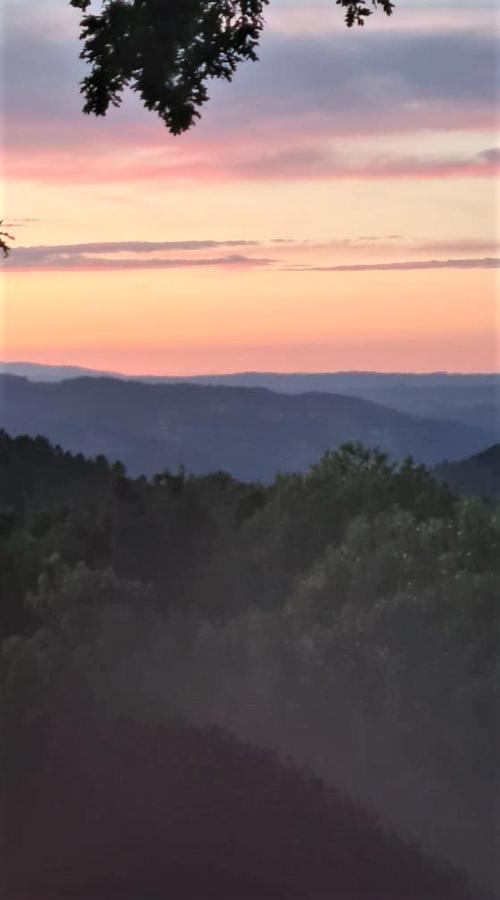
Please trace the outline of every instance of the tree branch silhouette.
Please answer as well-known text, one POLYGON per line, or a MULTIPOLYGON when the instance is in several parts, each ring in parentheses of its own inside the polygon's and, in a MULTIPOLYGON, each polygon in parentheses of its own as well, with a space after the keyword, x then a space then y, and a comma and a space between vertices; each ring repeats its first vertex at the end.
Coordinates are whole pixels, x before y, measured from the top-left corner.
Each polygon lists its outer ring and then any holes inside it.
POLYGON ((0 220, 0 251, 3 255, 3 258, 7 258, 11 249, 7 242, 15 239, 9 232, 3 230, 2 226, 4 226, 3 220, 0 220))
MULTIPOLYGON (((90 71, 81 84, 85 113, 104 117, 110 106, 120 106, 123 90, 128 87, 138 94, 146 108, 157 113, 172 134, 177 135, 189 130, 200 116, 200 108, 209 98, 207 83, 211 78, 231 81, 239 64, 247 60, 257 61, 257 50, 265 22, 263 13, 270 0, 102 0, 102 9, 97 15, 88 11, 92 0, 70 0, 71 5, 82 10, 81 29, 82 50, 80 55, 89 65, 90 71)), ((390 16, 394 8, 393 0, 335 0, 345 11, 346 26, 362 25, 375 9, 380 9, 390 16)))
MULTIPOLYGON (((138 93, 145 107, 158 114, 173 135, 178 135, 190 129, 201 116, 200 109, 209 99, 207 82, 212 79, 231 81, 240 63, 248 60, 256 61, 259 42, 265 24, 264 11, 271 0, 101 0, 100 13, 89 12, 92 0, 69 0, 70 5, 82 11, 80 39, 84 42, 80 57, 88 63, 90 71, 80 84, 84 100, 83 113, 104 117, 111 106, 119 107, 124 89, 129 88, 138 93)), ((394 0, 334 0, 345 12, 345 22, 348 27, 364 25, 367 18, 377 9, 391 16, 395 6, 394 0)), ((5 259, 11 251, 7 241, 15 239, 9 234, 0 230, 0 251, 5 259)))

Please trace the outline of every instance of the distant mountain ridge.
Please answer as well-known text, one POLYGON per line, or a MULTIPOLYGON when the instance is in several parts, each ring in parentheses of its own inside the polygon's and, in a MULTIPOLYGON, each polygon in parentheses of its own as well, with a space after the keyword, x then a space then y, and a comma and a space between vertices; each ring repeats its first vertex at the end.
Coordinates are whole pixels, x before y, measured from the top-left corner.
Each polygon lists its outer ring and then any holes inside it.
POLYGON ((243 480, 272 480, 277 471, 305 470, 328 450, 348 441, 360 441, 369 446, 382 448, 395 458, 412 456, 418 461, 433 465, 445 459, 455 460, 476 453, 495 440, 494 433, 451 421, 443 422, 402 413, 367 400, 338 394, 313 392, 294 395, 273 392, 265 388, 206 386, 190 383, 152 384, 108 378, 81 378, 54 383, 36 383, 17 376, 0 375, 0 425, 12 434, 42 434, 66 449, 92 456, 102 454, 111 459, 121 459, 132 475, 150 474, 167 469, 174 470, 181 466, 196 474, 222 469, 243 480))
POLYGON ((405 413, 442 420, 449 419, 477 428, 482 428, 500 441, 500 374, 457 374, 438 372, 424 374, 363 372, 299 373, 249 372, 225 374, 185 376, 131 376, 120 373, 100 371, 74 366, 51 366, 28 362, 0 363, 0 372, 27 377, 32 381, 55 382, 81 377, 110 377, 122 380, 156 384, 188 383, 201 385, 266 388, 279 393, 296 394, 313 392, 341 394, 363 398, 405 413))
POLYGON ((65 380, 81 377, 104 377, 123 378, 127 380, 128 376, 117 372, 70 365, 61 365, 43 364, 23 361, 5 362, 0 362, 0 374, 8 374, 27 378, 32 381, 49 382, 59 382, 65 380))
POLYGON ((336 370, 321 372, 300 372, 246 371, 230 373, 212 373, 193 375, 155 375, 149 374, 133 375, 107 369, 103 370, 68 364, 47 364, 28 361, 0 361, 0 373, 23 376, 36 381, 59 381, 77 377, 111 377, 127 380, 164 383, 183 381, 189 381, 202 384, 229 384, 242 387, 264 387, 281 384, 284 392, 300 393, 315 384, 318 390, 324 391, 335 382, 351 385, 376 384, 382 383, 391 384, 440 385, 455 383, 474 385, 494 382, 500 391, 500 373, 452 373, 445 371, 438 371, 425 373, 383 372, 368 370, 336 370))

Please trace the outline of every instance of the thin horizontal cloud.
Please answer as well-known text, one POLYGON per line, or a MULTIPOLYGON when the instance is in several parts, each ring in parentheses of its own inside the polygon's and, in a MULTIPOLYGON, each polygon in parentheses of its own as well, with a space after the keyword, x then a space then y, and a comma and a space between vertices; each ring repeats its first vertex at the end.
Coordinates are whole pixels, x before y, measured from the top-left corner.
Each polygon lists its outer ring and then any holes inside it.
POLYGON ((350 264, 327 266, 316 266, 300 265, 287 267, 286 271, 303 272, 358 272, 381 271, 401 271, 447 269, 461 269, 465 270, 476 269, 493 269, 500 268, 500 258, 486 257, 475 259, 419 260, 415 261, 357 264, 350 264))
POLYGON ((33 224, 37 224, 46 221, 40 218, 30 217, 12 217, 7 221, 3 221, 3 226, 11 228, 28 227, 33 224))
POLYGON ((231 240, 193 240, 171 241, 112 241, 92 242, 52 245, 44 245, 18 248, 15 255, 23 255, 34 260, 39 256, 44 257, 48 254, 56 255, 65 254, 115 254, 128 252, 145 254, 163 251, 197 251, 228 247, 248 247, 260 245, 259 241, 233 239, 231 240))
POLYGON ((296 249, 315 249, 339 251, 347 251, 359 253, 378 253, 387 252, 414 253, 459 254, 463 256, 467 254, 496 254, 500 249, 500 239, 495 237, 488 239, 473 239, 463 238, 454 240, 405 238, 401 235, 381 235, 339 239, 321 242, 307 241, 301 241, 293 242, 292 247, 296 249))
POLYGON ((440 157, 435 155, 402 157, 378 156, 355 161, 345 157, 332 155, 317 147, 311 147, 307 149, 279 152, 273 155, 264 155, 235 164, 234 168, 240 177, 271 179, 308 178, 333 179, 425 178, 492 177, 500 173, 500 151, 495 148, 488 149, 469 157, 440 157))
POLYGON ((429 239, 406 237, 402 235, 365 235, 354 237, 338 238, 320 241, 316 240, 301 239, 272 239, 261 243, 261 247, 271 247, 276 244, 281 245, 282 251, 287 253, 305 251, 330 251, 342 253, 379 255, 383 253, 417 254, 421 255, 425 253, 440 254, 454 254, 462 256, 475 254, 492 255, 500 251, 500 239, 493 235, 489 238, 429 239))
POLYGON ((470 239, 423 241, 414 243, 412 247, 416 252, 423 253, 458 253, 463 254, 478 253, 488 254, 500 252, 500 238, 493 238, 489 240, 470 239))
POLYGON ((241 267, 265 267, 277 261, 273 259, 250 257, 238 254, 204 258, 187 258, 157 257, 141 258, 112 256, 108 257, 93 256, 67 249, 61 251, 57 248, 47 247, 13 249, 4 264, 5 271, 17 272, 22 271, 43 272, 50 271, 109 271, 167 269, 214 267, 234 268, 241 267))
POLYGON ((492 257, 464 258, 465 254, 495 254, 499 248, 498 240, 461 239, 457 240, 426 240, 404 237, 400 235, 367 235, 323 240, 272 238, 260 240, 189 240, 167 241, 107 241, 12 248, 9 258, 3 264, 4 271, 26 272, 49 271, 106 271, 187 268, 218 266, 223 267, 261 267, 276 266, 297 271, 351 271, 384 268, 492 267, 492 257), (344 256, 345 262, 329 266, 296 262, 305 254, 326 253, 344 256), (223 248, 259 248, 264 255, 257 257, 234 253, 206 257, 197 255, 205 250, 223 248), (407 261, 410 254, 421 255, 426 252, 461 254, 458 259, 420 261, 407 261), (389 253, 403 256, 403 262, 377 263, 376 259, 356 265, 355 257, 386 257, 389 253), (281 259, 274 258, 273 252, 279 246, 281 259), (175 251, 176 256, 165 255, 175 251))
POLYGON ((58 183, 122 183, 161 182, 212 183, 234 181, 335 180, 426 179, 462 178, 492 178, 500 174, 500 153, 497 148, 489 148, 472 155, 453 156, 433 154, 406 156, 374 155, 367 151, 354 160, 351 155, 324 150, 324 136, 309 137, 305 146, 300 146, 303 136, 274 133, 254 142, 250 149, 244 138, 229 143, 222 139, 197 146, 196 153, 190 152, 188 147, 181 146, 178 153, 166 156, 164 149, 151 147, 142 160, 136 151, 129 156, 125 149, 118 160, 114 151, 110 150, 83 159, 68 150, 43 153, 32 152, 34 156, 14 155, 8 159, 6 169, 11 178, 40 181, 54 180, 58 183), (292 151, 283 147, 291 143, 297 148, 292 151))

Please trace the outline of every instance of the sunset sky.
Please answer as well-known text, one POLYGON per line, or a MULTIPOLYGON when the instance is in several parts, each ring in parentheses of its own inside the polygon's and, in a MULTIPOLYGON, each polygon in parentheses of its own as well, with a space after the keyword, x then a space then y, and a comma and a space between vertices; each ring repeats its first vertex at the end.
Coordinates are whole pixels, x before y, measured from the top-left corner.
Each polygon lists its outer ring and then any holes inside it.
POLYGON ((174 139, 154 114, 145 112, 134 94, 102 120, 81 114, 78 14, 65 0, 6 0, 2 16, 6 84, 3 137, 5 182, 3 212, 17 245, 4 267, 3 359, 67 363, 138 373, 184 374, 247 370, 312 371, 341 369, 487 371, 499 370, 496 291, 499 261, 498 184, 500 145, 496 115, 498 72, 495 55, 498 33, 494 0, 398 0, 395 16, 373 15, 365 29, 347 30, 334 0, 271 0, 259 63, 242 66, 232 84, 214 84, 200 124, 189 134, 174 139))

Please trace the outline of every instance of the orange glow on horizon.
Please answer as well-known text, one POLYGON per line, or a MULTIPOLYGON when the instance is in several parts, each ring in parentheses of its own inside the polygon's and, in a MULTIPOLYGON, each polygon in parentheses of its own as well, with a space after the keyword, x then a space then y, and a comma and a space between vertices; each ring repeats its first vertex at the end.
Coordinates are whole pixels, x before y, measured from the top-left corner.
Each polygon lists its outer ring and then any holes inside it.
POLYGON ((9 276, 5 302, 3 358, 62 364, 73 364, 134 374, 165 374, 182 375, 250 370, 319 371, 346 369, 392 371, 496 371, 499 367, 495 271, 408 271, 336 273, 251 270, 242 275, 211 270, 176 270, 168 271, 53 273, 9 276))

